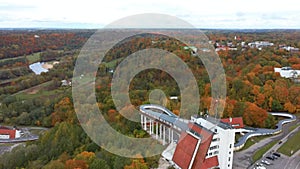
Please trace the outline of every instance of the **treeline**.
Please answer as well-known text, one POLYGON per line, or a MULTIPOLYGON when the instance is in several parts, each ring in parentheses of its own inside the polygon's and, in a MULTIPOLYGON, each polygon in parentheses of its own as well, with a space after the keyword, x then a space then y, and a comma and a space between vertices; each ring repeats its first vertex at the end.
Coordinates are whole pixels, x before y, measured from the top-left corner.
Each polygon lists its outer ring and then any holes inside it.
MULTIPOLYGON (((277 73, 274 72, 274 67, 291 66, 297 68, 300 62, 299 54, 297 54, 287 57, 278 52, 278 47, 274 46, 261 50, 250 48, 241 49, 234 51, 220 51, 219 55, 222 61, 226 75, 227 91, 226 108, 221 117, 243 117, 245 124, 255 127, 266 127, 270 128, 275 127, 276 120, 272 116, 268 116, 267 111, 286 111, 290 113, 300 113, 300 86, 289 79, 283 78, 277 73)), ((109 51, 105 59, 108 64, 111 60, 122 58, 141 49, 155 47, 170 51, 175 53, 188 64, 197 79, 201 96, 200 111, 204 112, 209 109, 211 102, 211 89, 208 75, 200 59, 191 56, 190 52, 182 49, 183 44, 181 44, 176 40, 164 37, 151 36, 146 34, 129 40, 125 40, 115 48, 109 51)), ((171 96, 179 96, 179 91, 175 81, 170 76, 163 72, 155 70, 148 70, 140 73, 131 81, 130 90, 130 94, 131 102, 136 106, 147 103, 151 90, 158 88, 164 91, 168 98, 171 96)), ((299 45, 294 43, 295 39, 291 40, 291 34, 296 37, 300 36, 298 31, 293 32, 286 32, 248 33, 237 33, 237 36, 243 37, 248 40, 263 40, 268 41, 275 40, 272 35, 277 36, 288 36, 286 44, 290 44, 299 45), (251 38, 247 39, 248 35, 251 38)), ((100 103, 106 104, 110 105, 111 101, 110 95, 105 86, 109 86, 109 81, 107 84, 97 81, 99 96, 98 98, 100 103)), ((180 106, 180 100, 176 101, 166 100, 167 107, 175 112, 179 112, 180 106)), ((233 42, 235 33, 222 34, 224 41, 231 39, 233 42)), ((276 44, 284 43, 279 39, 272 41, 276 44)), ((118 60, 113 67, 114 69, 123 60, 118 60)), ((106 75, 109 73, 100 71, 98 75, 106 75)), ((106 70, 105 65, 101 65, 99 70, 106 70)), ((235 43, 239 43, 242 41, 237 39, 235 43)), ((127 65, 130 67, 135 65, 127 65)))
POLYGON ((19 58, 11 59, 0 60, 0 68, 8 68, 18 66, 23 66, 27 65, 27 61, 26 58, 22 57, 19 58))
MULTIPOLYGON (((97 144, 93 143, 80 126, 75 113, 71 99, 68 96, 60 99, 55 99, 56 104, 46 106, 52 109, 45 112, 41 111, 39 117, 43 117, 45 120, 38 121, 40 125, 45 126, 49 125, 54 127, 44 133, 37 142, 28 143, 26 146, 19 146, 13 149, 14 150, 1 156, 6 158, 0 158, 0 168, 41 168, 45 169, 52 168, 60 169, 71 168, 85 168, 96 169, 100 168, 109 169, 124 169, 122 168, 132 169, 136 166, 140 166, 140 168, 150 168, 157 167, 159 156, 143 159, 141 155, 137 154, 140 159, 132 159, 116 156, 100 148, 97 144)), ((127 125, 125 118, 119 118, 121 121, 115 121, 115 127, 119 125, 121 130, 127 135, 138 137, 148 136, 139 126, 133 125, 127 125), (145 133, 142 136, 141 133, 145 133)), ((106 116, 116 111, 110 110, 104 113, 106 116)), ((42 103, 54 103, 43 100, 42 103)), ((9 100, 14 104, 15 100, 9 100)), ((34 105, 37 107, 41 107, 41 105, 34 105)), ((21 110, 25 106, 20 106, 21 110)), ((24 113, 20 116, 25 116, 24 113)))
POLYGON ((14 31, 0 31, 0 59, 17 57, 18 56, 22 56, 31 54, 43 51, 47 49, 54 50, 70 50, 77 49, 83 46, 86 41, 95 31, 83 30, 37 30, 33 31, 21 30, 16 30, 14 31))
MULTIPOLYGON (((44 134, 38 142, 31 143, 24 147, 18 147, 11 152, 4 154, 0 160, 1 168, 98 168, 128 169, 138 167, 143 168, 153 168, 157 167, 159 157, 140 159, 132 159, 122 158, 111 154, 102 149, 92 142, 82 129, 79 124, 74 110, 70 91, 66 92, 65 96, 33 99, 21 100, 9 95, 20 90, 25 86, 29 87, 51 80, 54 86, 62 79, 71 79, 75 61, 73 55, 64 57, 62 61, 47 73, 18 81, 17 83, 4 88, 0 88, 1 98, 0 118, 1 122, 22 125, 37 125, 49 127, 53 127, 44 134), (24 85, 26 81, 29 85, 24 85)), ((260 50, 248 48, 243 50, 231 51, 220 51, 219 54, 225 70, 227 96, 226 100, 221 100, 226 105, 222 117, 243 117, 245 124, 249 126, 274 128, 277 119, 268 115, 266 111, 287 111, 291 113, 300 113, 300 86, 288 79, 283 78, 274 72, 274 67, 289 66, 296 66, 300 63, 299 56, 295 54, 286 58, 274 46, 260 50)), ((95 87, 98 105, 104 116, 113 128, 123 134, 133 137, 148 137, 147 133, 142 130, 140 125, 124 118, 121 114, 117 112, 111 94, 111 81, 114 75, 110 70, 116 68, 122 59, 135 52, 142 49, 157 47, 177 54, 191 69, 198 83, 200 98, 200 111, 205 112, 210 108, 211 100, 211 87, 209 77, 200 59, 191 55, 191 51, 183 49, 183 44, 170 38, 151 35, 141 35, 137 38, 126 39, 108 52, 104 59, 106 63, 99 66, 95 87)), ((175 80, 168 73, 155 69, 142 71, 132 79, 129 88, 129 96, 134 106, 148 103, 152 89, 160 89, 165 92, 166 98, 162 95, 157 98, 158 103, 164 104, 176 114, 180 113, 180 92, 175 80), (170 100, 169 96, 178 96, 178 100, 170 100)), ((282 43, 298 45, 292 37, 298 37, 298 31, 291 33, 287 32, 283 33, 289 39, 284 42, 280 39, 272 38, 283 34, 270 32, 264 33, 225 33, 217 33, 214 38, 234 41, 233 35, 241 36, 245 40, 271 40, 278 44, 282 43)), ((131 113, 131 106, 124 107, 131 113)), ((52 59, 50 54, 44 58, 52 59)), ((90 97, 83 94, 82 98, 90 97)), ((88 105, 84 108, 93 109, 88 105)))
POLYGON ((56 60, 60 58, 62 56, 63 56, 64 53, 59 51, 47 50, 43 52, 42 51, 40 58, 41 56, 41 61, 44 62, 46 62, 56 60))
POLYGON ((0 69, 0 80, 6 80, 15 78, 23 76, 30 73, 32 71, 27 67, 16 67, 18 68, 10 69, 0 69))

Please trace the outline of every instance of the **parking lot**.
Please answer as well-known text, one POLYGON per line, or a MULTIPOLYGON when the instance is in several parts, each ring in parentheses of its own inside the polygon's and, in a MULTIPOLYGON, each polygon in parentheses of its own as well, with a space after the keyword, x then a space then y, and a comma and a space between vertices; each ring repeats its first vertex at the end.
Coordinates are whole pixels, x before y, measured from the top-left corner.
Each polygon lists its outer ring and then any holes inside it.
POLYGON ((285 155, 281 154, 280 153, 280 157, 274 157, 273 153, 269 153, 264 156, 259 162, 256 163, 259 165, 252 168, 263 169, 263 168, 270 169, 295 169, 300 168, 300 152, 297 153, 296 152, 293 156, 289 157, 285 155), (259 166, 263 166, 264 167, 259 167, 259 166))

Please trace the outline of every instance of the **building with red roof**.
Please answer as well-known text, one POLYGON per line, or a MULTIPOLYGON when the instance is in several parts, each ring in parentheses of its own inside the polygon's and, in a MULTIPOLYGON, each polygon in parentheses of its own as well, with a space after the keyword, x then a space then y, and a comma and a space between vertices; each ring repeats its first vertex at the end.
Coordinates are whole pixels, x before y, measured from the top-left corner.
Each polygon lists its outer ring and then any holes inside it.
POLYGON ((237 117, 231 118, 231 117, 229 118, 221 119, 221 121, 228 124, 237 129, 242 128, 244 128, 244 125, 242 117, 237 117))
POLYGON ((0 139, 14 139, 20 137, 20 130, 18 130, 15 128, 12 129, 7 127, 1 126, 0 127, 0 139))
POLYGON ((214 164, 214 159, 209 159, 212 158, 217 158, 218 160, 218 168, 226 169, 230 169, 232 168, 233 158, 233 153, 235 137, 235 129, 230 125, 219 120, 209 116, 205 117, 201 117, 193 116, 191 118, 191 122, 194 122, 198 126, 202 126, 203 129, 200 131, 204 134, 206 133, 202 131, 208 131, 212 132, 212 136, 211 140, 206 134, 206 143, 208 147, 208 150, 204 149, 205 157, 205 158, 210 160, 203 163, 203 165, 209 168, 213 168, 208 164, 214 164))
POLYGON ((194 123, 189 123, 189 130, 181 134, 180 139, 174 153, 172 161, 179 167, 183 169, 203 169, 219 167, 217 166, 219 165, 217 156, 206 158, 207 153, 212 140, 213 136, 214 133, 209 130, 205 129, 205 128, 194 123))

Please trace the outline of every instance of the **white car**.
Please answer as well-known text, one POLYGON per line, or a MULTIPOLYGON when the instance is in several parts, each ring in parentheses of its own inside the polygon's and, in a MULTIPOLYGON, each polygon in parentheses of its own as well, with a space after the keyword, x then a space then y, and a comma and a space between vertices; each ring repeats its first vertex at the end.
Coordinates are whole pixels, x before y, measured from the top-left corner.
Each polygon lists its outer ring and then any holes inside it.
POLYGON ((267 168, 262 165, 258 165, 254 168, 252 169, 265 169, 267 168))
POLYGON ((266 169, 266 167, 265 167, 260 163, 256 163, 256 167, 253 169, 266 169))
POLYGON ((266 160, 262 160, 261 163, 268 165, 271 165, 269 164, 271 163, 266 160))

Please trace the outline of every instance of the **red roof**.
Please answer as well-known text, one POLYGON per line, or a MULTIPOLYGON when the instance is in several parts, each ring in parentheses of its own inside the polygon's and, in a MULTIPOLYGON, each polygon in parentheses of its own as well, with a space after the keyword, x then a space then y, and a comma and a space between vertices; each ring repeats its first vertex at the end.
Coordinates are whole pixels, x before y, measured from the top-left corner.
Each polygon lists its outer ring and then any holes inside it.
POLYGON ((1 126, 0 129, 0 135, 9 135, 10 140, 11 139, 14 139, 15 138, 16 130, 10 129, 6 127, 1 126))
POLYGON ((210 168, 211 168, 219 165, 218 158, 217 156, 212 156, 214 157, 211 157, 205 160, 204 163, 204 167, 201 168, 207 168, 205 169, 210 168))
POLYGON ((244 126, 242 117, 233 117, 235 118, 231 118, 221 119, 222 122, 230 124, 232 127, 237 128, 243 128, 244 126))
MULTIPOLYGON (((189 128, 198 134, 201 138, 201 142, 199 147, 192 165, 192 169, 206 169, 208 165, 209 167, 210 168, 216 166, 218 166, 218 162, 217 157, 212 158, 214 159, 205 159, 209 147, 213 136, 212 132, 200 126, 195 124, 189 123, 189 128)), ((189 167, 198 141, 198 139, 191 135, 185 132, 181 134, 179 142, 176 148, 174 153, 173 160, 177 165, 183 169, 187 169, 189 167)))

